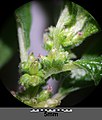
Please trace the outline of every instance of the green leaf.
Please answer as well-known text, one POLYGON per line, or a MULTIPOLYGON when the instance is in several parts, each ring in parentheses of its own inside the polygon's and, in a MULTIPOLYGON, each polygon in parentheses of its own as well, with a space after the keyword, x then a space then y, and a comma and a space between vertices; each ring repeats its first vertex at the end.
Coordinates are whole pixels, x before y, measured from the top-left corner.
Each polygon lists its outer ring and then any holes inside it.
MULTIPOLYGON (((84 71, 85 69, 85 72, 83 76, 85 76, 87 78, 86 76, 87 74, 90 80, 94 80, 96 86, 97 85, 98 85, 102 77, 102 57, 90 57, 86 59, 81 59, 74 62, 74 64, 78 65, 80 69, 81 67, 84 71)), ((82 72, 80 75, 82 76, 82 72)))
POLYGON ((64 68, 65 71, 57 73, 58 74, 54 74, 56 75, 54 76, 56 80, 58 80, 62 81, 61 87, 59 89, 59 93, 63 95, 64 96, 65 96, 74 91, 90 86, 94 85, 98 85, 100 81, 102 78, 102 57, 95 57, 92 56, 88 57, 86 59, 82 59, 78 60, 72 62, 72 66, 70 67, 69 66, 70 70, 66 69, 66 71, 64 68), (74 64, 75 65, 77 66, 75 68, 74 64), (72 67, 73 65, 73 68, 71 68, 72 67))
POLYGON ((80 45, 86 37, 87 37, 99 31, 100 30, 99 26, 95 20, 90 14, 90 13, 80 6, 72 2, 68 2, 66 6, 65 4, 65 7, 62 12, 57 23, 56 27, 52 27, 52 25, 49 29, 49 33, 47 33, 44 35, 45 41, 45 47, 48 51, 49 50, 53 47, 52 46, 58 49, 61 45, 65 48, 69 48, 67 49, 73 48, 80 45), (48 47, 47 45, 48 43, 48 47))
POLYGON ((15 11, 16 19, 16 20, 21 27, 22 27, 24 35, 24 41, 25 47, 27 50, 30 46, 30 34, 31 20, 31 12, 30 14, 31 3, 28 3, 19 8, 15 11))
POLYGON ((26 4, 16 10, 15 12, 18 30, 19 43, 20 53, 21 60, 22 62, 27 60, 27 53, 26 53, 28 49, 30 46, 30 35, 31 21, 31 14, 30 10, 31 6, 31 3, 30 2, 26 4))
MULTIPOLYGON (((66 72, 62 73, 59 74, 59 75, 61 79, 62 83, 60 88, 59 89, 59 93, 63 95, 64 96, 66 96, 72 92, 85 88, 90 86, 94 85, 94 84, 93 80, 89 79, 86 79, 87 76, 83 77, 84 76, 80 76, 80 79, 79 76, 78 72, 76 73, 74 73, 76 75, 73 75, 73 73, 72 74, 74 77, 71 78, 70 75, 70 73, 66 72)), ((78 70, 77 68, 76 71, 78 70)))

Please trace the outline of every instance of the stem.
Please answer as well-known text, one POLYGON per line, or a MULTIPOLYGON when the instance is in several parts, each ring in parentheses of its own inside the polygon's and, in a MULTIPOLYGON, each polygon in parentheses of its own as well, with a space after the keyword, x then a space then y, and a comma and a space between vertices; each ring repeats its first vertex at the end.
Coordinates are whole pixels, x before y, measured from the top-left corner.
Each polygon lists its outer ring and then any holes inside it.
POLYGON ((60 105, 61 101, 62 100, 69 94, 74 91, 78 90, 80 88, 71 88, 69 89, 64 92, 60 92, 60 91, 51 98, 45 101, 43 101, 39 103, 38 103, 32 107, 43 108, 53 108, 59 105, 60 105))
POLYGON ((24 32, 21 26, 19 24, 18 26, 18 38, 20 51, 20 56, 21 62, 27 61, 28 56, 25 48, 24 41, 24 32))

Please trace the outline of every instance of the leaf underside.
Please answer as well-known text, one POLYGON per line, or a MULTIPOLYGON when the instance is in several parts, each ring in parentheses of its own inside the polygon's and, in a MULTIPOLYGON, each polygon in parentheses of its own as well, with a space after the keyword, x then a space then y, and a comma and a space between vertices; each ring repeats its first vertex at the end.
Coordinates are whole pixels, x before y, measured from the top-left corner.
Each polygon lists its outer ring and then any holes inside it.
POLYGON ((23 6, 19 8, 15 11, 16 19, 18 26, 22 26, 21 27, 23 31, 24 37, 24 41, 25 49, 27 50, 30 46, 30 34, 31 20, 31 12, 30 14, 31 3, 30 2, 28 3, 23 6))

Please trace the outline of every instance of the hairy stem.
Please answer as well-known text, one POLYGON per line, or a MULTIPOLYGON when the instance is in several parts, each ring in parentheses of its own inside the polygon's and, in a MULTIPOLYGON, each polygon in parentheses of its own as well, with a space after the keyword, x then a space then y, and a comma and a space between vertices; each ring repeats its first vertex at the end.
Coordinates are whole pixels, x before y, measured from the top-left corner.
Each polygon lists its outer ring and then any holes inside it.
POLYGON ((24 41, 24 32, 21 26, 19 24, 18 26, 18 38, 20 51, 20 56, 21 62, 27 61, 28 56, 25 48, 24 41))

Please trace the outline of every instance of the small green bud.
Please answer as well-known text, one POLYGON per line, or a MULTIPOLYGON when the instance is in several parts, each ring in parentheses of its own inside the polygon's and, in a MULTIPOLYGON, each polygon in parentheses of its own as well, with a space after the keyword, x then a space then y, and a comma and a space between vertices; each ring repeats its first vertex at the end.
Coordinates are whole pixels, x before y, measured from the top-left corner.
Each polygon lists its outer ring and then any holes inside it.
POLYGON ((44 48, 47 50, 51 50, 53 46, 53 41, 49 41, 51 40, 45 42, 47 43, 44 44, 44 48))
POLYGON ((24 62, 20 64, 20 71, 24 73, 29 73, 29 69, 30 65, 28 62, 24 62))
POLYGON ((38 76, 34 75, 30 76, 29 74, 25 74, 21 76, 19 82, 20 84, 26 88, 30 87, 28 86, 33 86, 34 87, 39 85, 45 83, 45 80, 42 78, 38 76))
POLYGON ((40 102, 45 101, 51 97, 51 92, 48 90, 45 90, 41 91, 39 95, 37 97, 37 101, 40 102))
POLYGON ((53 42, 50 37, 48 33, 45 33, 44 36, 44 48, 47 50, 51 50, 52 49, 54 45, 53 42))
POLYGON ((40 76, 32 75, 31 78, 30 82, 29 80, 29 85, 33 86, 34 87, 45 83, 45 82, 44 78, 38 77, 40 76))
POLYGON ((43 65, 44 69, 49 69, 52 65, 51 61, 49 61, 51 60, 47 58, 49 57, 43 57, 45 56, 41 57, 41 62, 43 65))
POLYGON ((42 68, 41 63, 40 63, 36 60, 35 59, 32 53, 29 57, 27 62, 25 62, 21 63, 20 67, 20 71, 24 73, 26 73, 32 75, 37 75, 41 68, 42 68))
POLYGON ((29 68, 29 74, 34 75, 36 75, 37 74, 39 70, 38 65, 39 63, 36 61, 32 63, 29 68))
POLYGON ((29 57, 28 55, 28 62, 30 62, 30 63, 35 61, 35 58, 33 53, 30 53, 29 57))
POLYGON ((52 62, 53 69, 54 68, 61 69, 63 65, 63 61, 61 60, 57 60, 59 59, 55 60, 55 58, 52 62))
POLYGON ((29 74, 25 74, 21 76, 19 82, 20 84, 26 88, 30 87, 29 86, 29 81, 31 80, 31 76, 29 74))
POLYGON ((39 77, 44 78, 44 74, 45 74, 43 70, 40 70, 37 74, 39 77))

